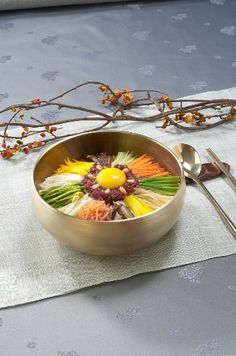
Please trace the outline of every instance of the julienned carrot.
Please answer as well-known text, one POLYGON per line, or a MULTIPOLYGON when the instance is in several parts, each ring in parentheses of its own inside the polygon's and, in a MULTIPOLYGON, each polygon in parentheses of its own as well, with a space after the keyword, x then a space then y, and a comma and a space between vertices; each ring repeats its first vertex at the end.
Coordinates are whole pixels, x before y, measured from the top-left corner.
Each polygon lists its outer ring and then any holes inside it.
POLYGON ((96 201, 87 205, 82 208, 81 209, 78 214, 78 218, 82 219, 83 220, 89 220, 104 221, 108 220, 110 212, 110 207, 107 206, 104 201, 96 201))
POLYGON ((164 177, 169 176, 169 172, 165 171, 161 172, 151 176, 151 177, 155 178, 156 177, 164 177))
POLYGON ((129 166, 130 169, 135 176, 139 178, 146 177, 160 176, 164 176, 168 175, 168 173, 164 168, 160 167, 159 163, 153 161, 152 157, 148 156, 149 155, 144 154, 133 161, 129 166))

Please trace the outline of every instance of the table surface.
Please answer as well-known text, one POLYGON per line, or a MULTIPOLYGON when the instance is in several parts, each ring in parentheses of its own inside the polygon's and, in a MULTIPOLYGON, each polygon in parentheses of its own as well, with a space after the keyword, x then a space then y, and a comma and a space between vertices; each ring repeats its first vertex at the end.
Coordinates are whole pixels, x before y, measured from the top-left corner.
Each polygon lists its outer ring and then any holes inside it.
MULTIPOLYGON (((104 5, 58 8, 0 13, 0 74, 0 101, 2 107, 36 97, 48 98, 74 85, 87 80, 99 80, 119 88, 155 88, 168 92, 170 96, 178 97, 203 91, 224 89, 236 85, 236 0, 181 0, 177 1, 149 1, 104 5)), ((48 356, 133 355, 137 356, 150 355, 198 355, 236 355, 236 255, 138 276, 123 281, 101 285, 69 295, 0 311, 0 356, 48 356)), ((60 111, 48 110, 41 119, 54 120, 60 116, 60 111)), ((91 99, 86 94, 80 98, 88 106, 91 99)), ((97 93, 92 89, 90 95, 97 97, 97 93)))

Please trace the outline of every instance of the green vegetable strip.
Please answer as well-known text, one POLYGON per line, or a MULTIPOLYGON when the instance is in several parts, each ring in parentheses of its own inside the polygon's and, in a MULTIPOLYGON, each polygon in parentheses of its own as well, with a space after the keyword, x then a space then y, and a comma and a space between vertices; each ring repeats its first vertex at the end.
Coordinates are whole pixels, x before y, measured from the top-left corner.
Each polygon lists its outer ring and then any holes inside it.
POLYGON ((139 183, 156 184, 178 184, 181 182, 178 180, 139 180, 139 183))
MULTIPOLYGON (((75 194, 78 190, 79 189, 74 189, 73 187, 73 189, 59 191, 56 192, 58 193, 54 193, 43 195, 44 198, 54 200, 58 198, 58 194, 61 197, 66 196, 74 192, 75 194)), ((80 191, 81 191, 80 187, 79 190, 80 191)))
POLYGON ((163 195, 174 196, 177 191, 179 187, 180 180, 180 176, 165 176, 163 177, 156 177, 144 178, 139 180, 139 186, 144 189, 148 189, 163 195))
POLYGON ((144 189, 150 190, 160 194, 163 195, 170 196, 174 196, 178 189, 174 190, 176 191, 165 190, 157 188, 151 187, 145 187, 139 186, 142 187, 144 189))
POLYGON ((76 189, 81 188, 81 184, 79 183, 71 183, 73 184, 69 184, 58 187, 55 187, 47 189, 42 190, 39 192, 43 195, 53 193, 64 191, 68 191, 68 187, 70 190, 70 188, 74 188, 76 189))
POLYGON ((56 187, 43 190, 40 191, 40 194, 45 196, 46 195, 51 195, 49 196, 55 195, 59 192, 69 191, 68 190, 68 186, 70 190, 71 189, 73 188, 77 190, 77 189, 82 187, 81 186, 79 183, 72 183, 74 184, 70 184, 64 185, 60 187, 56 187))
POLYGON ((176 190, 178 189, 178 185, 174 185, 160 184, 139 184, 140 188, 146 188, 144 187, 149 188, 159 189, 168 190, 176 190))
POLYGON ((163 190, 167 192, 177 192, 178 188, 178 186, 174 186, 162 185, 150 185, 142 184, 141 183, 140 188, 147 189, 152 189, 150 190, 154 189, 154 190, 156 189, 163 190))
POLYGON ((146 181, 148 182, 144 181, 146 182, 139 182, 139 184, 143 184, 154 185, 173 185, 178 186, 179 184, 179 182, 172 181, 168 182, 169 181, 162 182, 156 181, 158 182, 152 181, 146 181))
POLYGON ((139 180, 140 183, 149 182, 158 182, 162 183, 167 182, 165 183, 170 182, 178 182, 179 184, 180 180, 180 177, 178 176, 165 176, 167 177, 163 176, 165 177, 156 177, 144 178, 139 180))
POLYGON ((70 184, 59 187, 51 188, 44 190, 40 191, 39 193, 44 200, 53 207, 55 208, 59 208, 64 206, 72 202, 73 198, 77 192, 82 192, 82 188, 80 184, 78 183, 73 183, 75 184, 70 184))

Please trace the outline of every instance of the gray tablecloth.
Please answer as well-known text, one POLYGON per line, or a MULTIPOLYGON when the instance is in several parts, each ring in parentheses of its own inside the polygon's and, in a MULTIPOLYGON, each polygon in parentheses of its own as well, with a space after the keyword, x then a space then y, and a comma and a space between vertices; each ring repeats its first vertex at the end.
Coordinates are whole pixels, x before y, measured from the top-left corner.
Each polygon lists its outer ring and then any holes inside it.
MULTIPOLYGON (((94 79, 104 81, 116 87, 137 88, 158 88, 168 92, 172 96, 178 97, 203 91, 220 89, 235 86, 236 62, 236 4, 235 0, 188 1, 173 1, 139 2, 40 10, 0 13, 0 95, 1 107, 35 97, 49 97, 82 81, 94 79)), ((129 355, 134 356, 171 355, 236 355, 236 312, 235 301, 236 296, 235 255, 153 274, 140 276, 124 281, 93 288, 68 296, 1 311, 0 316, 0 356, 20 355, 51 356, 129 355)), ((49 109, 42 119, 52 119, 60 117, 60 112, 49 109)), ((91 105, 91 98, 86 94, 80 98, 84 105, 91 105)), ((4 172, 0 171, 0 180, 4 179, 4 172)), ((91 92, 95 100, 98 93, 91 92)))
POLYGON ((8 10, 12 10, 30 8, 51 7, 55 6, 74 5, 81 5, 88 4, 113 2, 117 2, 117 0, 0 0, 0 11, 8 10))

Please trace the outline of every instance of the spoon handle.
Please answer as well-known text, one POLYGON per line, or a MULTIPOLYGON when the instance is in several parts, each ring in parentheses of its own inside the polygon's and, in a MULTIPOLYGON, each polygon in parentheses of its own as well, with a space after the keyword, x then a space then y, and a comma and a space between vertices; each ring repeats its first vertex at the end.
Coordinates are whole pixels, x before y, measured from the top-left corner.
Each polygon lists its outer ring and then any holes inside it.
POLYGON ((210 201, 215 208, 218 214, 223 222, 235 239, 236 239, 236 227, 218 203, 209 191, 201 181, 196 177, 191 175, 191 179, 201 188, 203 192, 210 201))

